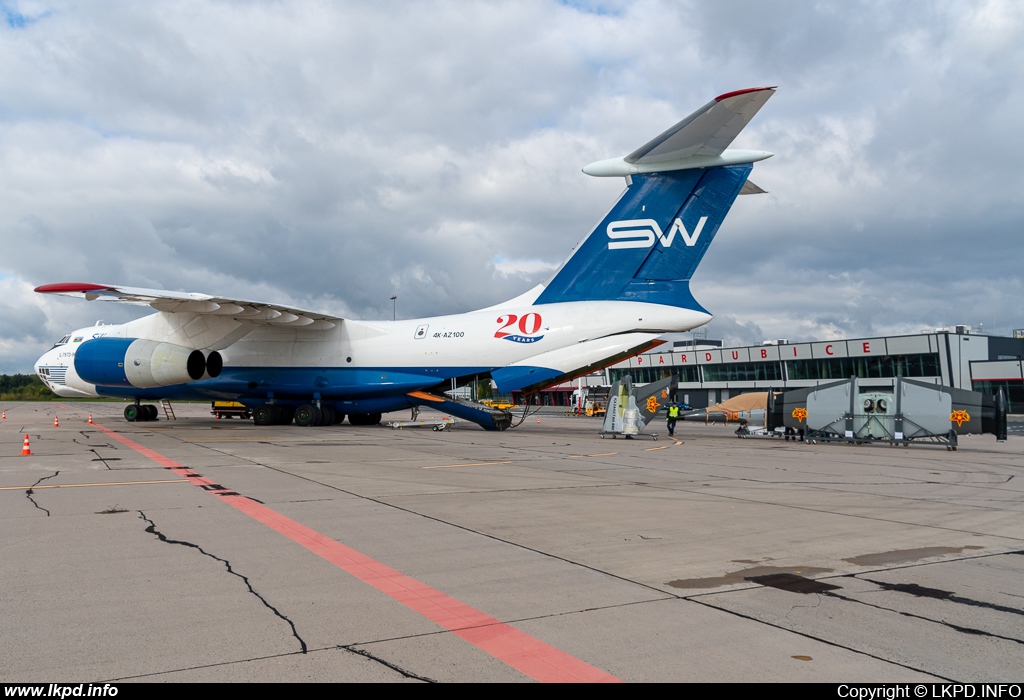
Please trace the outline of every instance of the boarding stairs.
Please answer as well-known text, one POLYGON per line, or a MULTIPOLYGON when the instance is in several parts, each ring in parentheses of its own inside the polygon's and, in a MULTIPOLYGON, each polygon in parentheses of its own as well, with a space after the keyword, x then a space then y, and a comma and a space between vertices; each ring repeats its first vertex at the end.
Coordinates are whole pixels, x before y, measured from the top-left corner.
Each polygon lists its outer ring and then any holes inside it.
POLYGON ((176 420, 173 408, 170 401, 166 399, 162 399, 160 402, 167 420, 176 420))

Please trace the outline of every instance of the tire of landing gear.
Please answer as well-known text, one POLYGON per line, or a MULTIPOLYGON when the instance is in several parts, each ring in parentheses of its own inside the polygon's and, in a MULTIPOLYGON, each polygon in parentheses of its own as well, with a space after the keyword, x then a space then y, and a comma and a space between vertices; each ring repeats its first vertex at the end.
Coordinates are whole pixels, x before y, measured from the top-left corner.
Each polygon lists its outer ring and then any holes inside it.
POLYGON ((253 416, 254 424, 258 426, 264 426, 276 424, 278 418, 280 414, 278 407, 268 404, 263 404, 255 409, 253 416))
POLYGON ((295 412, 295 423, 299 426, 306 427, 318 425, 322 417, 320 410, 313 405, 305 404, 298 407, 295 412))
POLYGON ((140 413, 141 406, 133 404, 125 407, 124 412, 124 417, 127 422, 134 422, 139 421, 141 412, 140 413))
POLYGON ((146 410, 145 418, 143 419, 150 421, 157 421, 159 412, 156 405, 149 404, 142 407, 146 410))

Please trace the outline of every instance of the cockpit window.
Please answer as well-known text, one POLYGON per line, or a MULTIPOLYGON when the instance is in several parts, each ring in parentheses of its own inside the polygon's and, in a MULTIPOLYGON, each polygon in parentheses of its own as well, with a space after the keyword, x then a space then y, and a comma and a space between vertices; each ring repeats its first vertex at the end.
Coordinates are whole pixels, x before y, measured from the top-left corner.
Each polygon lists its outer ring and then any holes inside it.
POLYGON ((70 335, 66 335, 54 344, 52 347, 57 347, 68 343, 71 337, 70 335))

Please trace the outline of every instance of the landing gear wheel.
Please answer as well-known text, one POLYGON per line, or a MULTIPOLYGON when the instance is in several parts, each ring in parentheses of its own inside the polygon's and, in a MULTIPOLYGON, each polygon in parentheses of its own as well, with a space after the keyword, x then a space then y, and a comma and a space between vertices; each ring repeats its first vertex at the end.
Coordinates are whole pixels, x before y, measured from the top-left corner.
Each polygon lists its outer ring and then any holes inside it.
POLYGON ((149 421, 156 421, 158 418, 158 410, 156 405, 151 404, 142 406, 145 411, 143 419, 149 421))
POLYGON ((292 423, 295 415, 295 408, 287 406, 277 406, 278 414, 274 424, 281 425, 287 425, 292 423))
POLYGON ((336 413, 334 409, 328 406, 321 406, 320 408, 322 415, 322 420, 317 424, 323 426, 332 425, 335 421, 336 413))
POLYGON ((124 418, 129 422, 135 422, 139 420, 141 412, 140 409, 143 408, 139 405, 134 404, 127 406, 124 410, 124 418))
POLYGON ((263 426, 272 425, 276 423, 280 413, 278 407, 268 404, 263 404, 255 409, 253 416, 254 424, 258 426, 263 426))
POLYGON ((321 410, 312 405, 300 405, 295 412, 295 423, 300 426, 305 427, 318 425, 322 417, 321 410))

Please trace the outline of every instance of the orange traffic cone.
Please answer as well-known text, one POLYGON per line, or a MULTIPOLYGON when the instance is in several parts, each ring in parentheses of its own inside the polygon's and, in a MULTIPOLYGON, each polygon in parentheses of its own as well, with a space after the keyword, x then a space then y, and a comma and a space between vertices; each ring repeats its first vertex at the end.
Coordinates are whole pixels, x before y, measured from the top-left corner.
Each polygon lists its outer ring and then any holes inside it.
POLYGON ((5 409, 2 413, 2 418, 0 418, 0 420, 6 420, 6 412, 5 409))
POLYGON ((88 419, 87 423, 90 424, 94 424, 91 413, 90 413, 88 417, 88 419))
POLYGON ((59 424, 58 417, 56 414, 55 417, 53 427, 59 427, 59 424))
POLYGON ((541 422, 539 416, 537 419, 537 424, 540 424, 541 422))
POLYGON ((23 449, 21 453, 22 456, 27 455, 32 455, 30 448, 29 438, 28 433, 24 435, 23 449))

